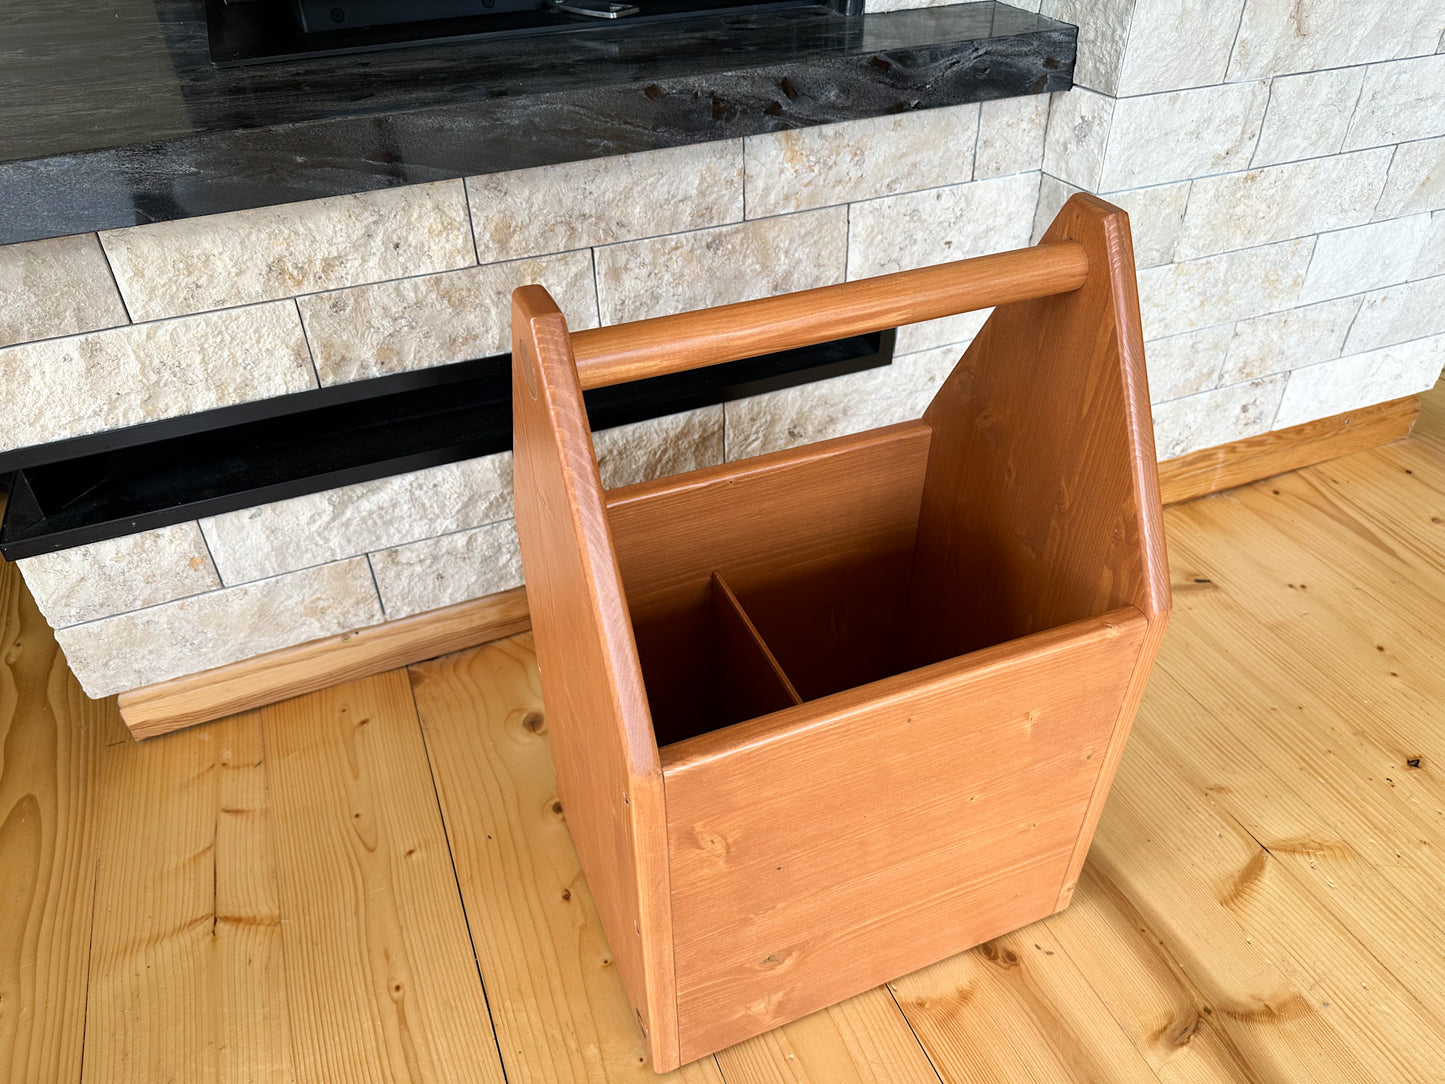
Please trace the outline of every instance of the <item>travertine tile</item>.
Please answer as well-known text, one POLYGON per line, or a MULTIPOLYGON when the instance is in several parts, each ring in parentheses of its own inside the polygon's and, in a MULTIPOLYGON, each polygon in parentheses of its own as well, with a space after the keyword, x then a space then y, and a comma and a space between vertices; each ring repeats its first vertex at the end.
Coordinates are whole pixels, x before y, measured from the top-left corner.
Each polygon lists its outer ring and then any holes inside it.
POLYGON ((603 486, 609 489, 719 464, 724 461, 725 413, 721 404, 594 432, 594 447, 603 486))
POLYGON ((1218 388, 1195 395, 1154 405, 1152 409, 1157 458, 1161 462, 1199 450, 1256 435, 1269 430, 1285 388, 1286 376, 1278 375, 1218 388))
POLYGON ((217 588, 221 585, 196 522, 187 522, 19 560, 17 565, 34 599, 52 627, 61 627, 150 606, 217 588))
POLYGON ((511 517, 511 453, 504 453, 415 471, 202 519, 200 523, 223 583, 234 585, 511 517))
POLYGON ((1121 207, 1129 216, 1137 267, 1149 267, 1171 262, 1175 259, 1176 251, 1193 182, 1184 181, 1175 183, 1102 194, 1102 198, 1121 207))
POLYGON ((1375 214, 1376 219, 1394 218, 1425 211, 1445 209, 1445 137, 1402 144, 1396 148, 1385 187, 1375 214))
POLYGON ((1073 90, 1052 94, 1044 148, 1043 172, 1075 187, 1095 192, 1099 187, 1116 104, 1114 98, 1076 86, 1073 90))
POLYGON ((453 180, 105 231, 100 236, 133 319, 149 320, 462 267, 476 262, 462 181, 453 180))
POLYGON ((1365 69, 1363 88, 1344 142, 1344 150, 1378 146, 1445 135, 1445 54, 1372 65, 1365 69))
POLYGON ((726 404, 728 461, 733 461, 921 417, 937 390, 968 346, 956 344, 896 358, 892 365, 769 393, 726 404))
POLYGON ((848 279, 854 280, 1028 245, 1037 199, 1040 174, 1028 173, 873 200, 851 206, 848 253, 848 279))
POLYGON ((1273 428, 1283 428, 1425 391, 1434 386, 1445 364, 1445 335, 1438 335, 1364 353, 1352 355, 1293 371, 1273 428))
POLYGON ((1245 7, 1228 73, 1230 81, 1337 67, 1434 52, 1445 18, 1438 0, 1394 0, 1390 3, 1361 3, 1357 0, 1249 0, 1245 7))
POLYGON ((1344 353, 1352 354, 1445 332, 1445 275, 1397 285, 1367 294, 1345 342, 1344 353))
POLYGON ((510 519, 473 529, 427 539, 370 555, 370 560, 388 619, 396 619, 514 588, 522 583, 522 561, 514 522, 510 519))
POLYGON ((1423 213, 1322 234, 1318 238, 1300 297, 1302 303, 1355 294, 1415 277, 1414 268, 1430 233, 1430 216, 1423 213))
POLYGON ((1074 76, 1076 84, 1110 95, 1117 93, 1120 70, 1123 64, 1130 25, 1136 5, 1135 0, 1043 0, 1039 11, 1049 17, 1079 26, 1077 61, 1074 76))
POLYGON ((471 177, 466 181, 479 259, 483 263, 570 250, 734 222, 743 218, 743 144, 737 139, 471 177))
POLYGON ((1175 256, 1183 260, 1369 222, 1382 192, 1393 149, 1380 148, 1194 180, 1175 256))
POLYGON ((1232 325, 1225 324, 1145 343, 1145 349, 1150 397, 1152 402, 1163 402, 1195 394, 1217 385, 1232 331, 1232 325))
POLYGON ((608 246, 594 250, 602 323, 611 324, 837 283, 844 279, 848 241, 848 207, 831 208, 608 246))
POLYGON ((1247 82, 1118 100, 1114 108, 1099 190, 1116 191, 1238 170, 1247 167, 1255 148, 1268 96, 1267 82, 1247 82))
POLYGON ((1418 255, 1410 276, 1412 278, 1424 278, 1445 274, 1445 209, 1431 214, 1429 231, 1418 255))
POLYGON ((746 137, 745 143, 746 209, 748 218, 759 218, 968 181, 972 177, 978 130, 979 105, 972 103, 746 137))
POLYGON ((0 369, 7 385, 0 399, 0 449, 27 446, 314 388, 316 381, 294 304, 287 301, 161 322, 127 326, 0 349, 0 369))
POLYGON ((1043 172, 1041 179, 1030 243, 1037 244, 1067 200, 1075 193, 1084 190, 1043 172))
POLYGON ((234 588, 224 589, 58 630, 55 635, 72 670, 88 695, 97 698, 237 661, 280 648, 381 622, 382 612, 366 559, 356 558, 234 588))
POLYGON ((597 326, 597 306, 591 254, 581 251, 470 268, 428 276, 367 285, 300 298, 298 302, 319 377, 324 386, 502 353, 510 351, 510 300, 513 289, 538 282, 552 294, 574 330, 597 326))
POLYGON ((1138 280, 1145 339, 1162 338, 1192 330, 1290 308, 1295 306, 1313 245, 1313 239, 1283 242, 1139 271, 1138 280))
POLYGON ((1221 374, 1221 383, 1234 383, 1325 361, 1340 356, 1349 329, 1360 307, 1361 296, 1347 297, 1253 318, 1236 323, 1227 358, 1221 374))
POLYGON ((1041 169, 1044 142, 1050 103, 1048 94, 983 101, 980 108, 978 141, 974 172, 975 180, 1041 169))
POLYGON ((1337 153, 1341 148, 1363 85, 1366 67, 1353 67, 1312 72, 1279 78, 1272 82, 1266 114, 1252 163, 1256 167, 1337 153))
POLYGON ((970 341, 975 336, 993 311, 989 308, 909 325, 898 328, 894 355, 899 356, 970 341))
POLYGON ((1128 30, 1127 44, 1118 85, 1119 96, 1154 93, 1223 83, 1244 0, 1217 0, 1208 4, 1194 0, 1137 0, 1128 30))
POLYGON ((118 326, 129 322, 95 234, 82 235, 0 246, 0 347, 38 339, 69 335, 118 326))

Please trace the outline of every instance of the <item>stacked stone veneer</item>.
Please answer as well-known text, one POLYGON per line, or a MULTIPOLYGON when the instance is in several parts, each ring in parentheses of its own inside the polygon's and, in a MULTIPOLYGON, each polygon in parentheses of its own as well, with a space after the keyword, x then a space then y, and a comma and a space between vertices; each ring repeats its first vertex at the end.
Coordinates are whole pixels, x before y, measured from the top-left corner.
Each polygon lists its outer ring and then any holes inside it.
MULTIPOLYGON (((1081 24, 1078 88, 1070 93, 967 106, 0 248, 0 445, 12 447, 507 350, 509 291, 528 281, 545 284, 578 328, 805 288, 1018 246, 1036 236, 1072 190, 1098 190, 1132 214, 1160 458, 1401 396, 1431 386, 1445 361, 1445 54, 1445 10, 1437 0, 1229 0, 1042 0, 1043 13, 1081 24)), ((498 591, 521 582, 511 515, 510 457, 502 454, 252 508, 19 562, 85 689, 99 696, 498 591)), ((985 315, 973 314, 903 329, 894 366, 597 434, 598 457, 607 486, 727 461, 919 415, 985 315)))

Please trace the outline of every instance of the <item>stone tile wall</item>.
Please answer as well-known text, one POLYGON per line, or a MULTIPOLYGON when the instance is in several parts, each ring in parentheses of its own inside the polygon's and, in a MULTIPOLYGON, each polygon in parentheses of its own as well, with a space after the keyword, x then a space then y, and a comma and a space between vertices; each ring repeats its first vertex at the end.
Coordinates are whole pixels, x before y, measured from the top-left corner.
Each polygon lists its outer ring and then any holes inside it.
MULTIPOLYGON (((968 106, 0 248, 0 445, 11 447, 505 350, 511 289, 541 281, 579 328, 856 278, 1028 244, 1073 190, 1100 191, 1132 214, 1160 458, 1408 394, 1432 384, 1445 361, 1445 15, 1438 0, 1235 0, 1209 5, 1170 0, 1035 0, 1021 5, 1081 24, 1078 88, 1069 93, 968 106)), ((347 487, 22 561, 21 568, 87 690, 98 696, 502 590, 521 581, 510 511, 510 456, 501 455, 347 487)), ((604 482, 619 485, 916 417, 987 315, 979 312, 902 329, 894 366, 597 434, 604 482)), ((870 9, 919 5, 917 0, 869 0, 870 9)))

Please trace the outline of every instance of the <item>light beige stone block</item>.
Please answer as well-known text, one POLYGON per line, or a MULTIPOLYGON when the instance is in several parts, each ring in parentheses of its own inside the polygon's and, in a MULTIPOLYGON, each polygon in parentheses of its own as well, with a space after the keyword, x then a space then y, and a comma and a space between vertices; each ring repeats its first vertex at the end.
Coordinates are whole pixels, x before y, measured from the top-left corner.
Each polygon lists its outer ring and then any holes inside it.
POLYGON ((1445 137, 1402 144, 1396 148, 1384 190, 1375 213, 1377 219, 1395 218, 1421 212, 1445 209, 1445 137))
POLYGON ((477 263, 462 181, 453 180, 105 231, 100 236, 133 319, 139 322, 462 267, 477 263))
POLYGON ((219 588, 221 584, 196 522, 187 522, 23 559, 15 562, 35 600, 51 626, 59 628, 157 604, 219 588))
POLYGON ((1411 273, 1410 278, 1422 278, 1445 275, 1445 210, 1434 212, 1430 218, 1430 227, 1411 273))
POLYGON ((1352 354, 1445 332, 1445 276, 1405 283, 1367 294, 1345 342, 1344 353, 1352 354))
POLYGON ((1393 149, 1381 148, 1194 180, 1175 255, 1181 261, 1369 222, 1384 186, 1393 149))
POLYGON ((1115 104, 1098 191, 1117 191, 1238 170, 1247 166, 1254 151, 1268 97, 1267 82, 1240 83, 1121 99, 1115 104))
POLYGON ((1135 0, 1042 0, 1040 14, 1079 26, 1076 67, 1074 77, 1077 85, 1110 95, 1117 94, 1120 71, 1124 61, 1130 26, 1136 5, 1135 0))
POLYGON ((1366 67, 1350 67, 1282 77, 1272 81, 1267 110, 1252 165, 1257 167, 1336 153, 1340 151, 1364 82, 1366 67))
POLYGON ((0 246, 0 347, 37 339, 71 335, 125 324, 129 321, 95 234, 80 235, 0 246))
POLYGON ((602 323, 611 324, 837 283, 844 279, 848 241, 848 208, 834 207, 704 230, 613 245, 594 250, 602 323))
POLYGON ((383 616, 366 559, 358 558, 238 587, 208 592, 168 603, 57 630, 56 636, 71 669, 88 695, 97 698, 249 658, 276 649, 379 623, 383 616))
POLYGON ((1374 147, 1445 135, 1445 54, 1371 65, 1364 70, 1363 88, 1344 142, 1344 150, 1374 147))
POLYGON ((1214 0, 1205 4, 1195 0, 1137 0, 1128 30, 1127 44, 1118 84, 1119 96, 1146 94, 1217 84, 1224 81, 1244 0, 1214 0))
POLYGON ((852 280, 1027 246, 1036 209, 1040 174, 1026 173, 854 204, 849 215, 848 279, 852 280))
POLYGON ((1285 242, 1141 270, 1137 275, 1145 339, 1155 339, 1290 308, 1296 304, 1313 245, 1313 239, 1285 242))
POLYGON ((367 285, 299 298, 298 303, 321 382, 324 386, 504 353, 510 350, 510 300, 513 289, 537 282, 549 290, 574 330, 597 326, 597 307, 591 255, 582 251, 470 268, 428 276, 367 285))
POLYGON ((759 218, 967 181, 972 177, 978 130, 979 105, 972 103, 746 137, 745 144, 747 217, 759 218))
POLYGON ((735 222, 743 218, 743 144, 734 139, 479 176, 466 179, 479 260, 484 263, 570 250, 735 222))
POLYGON ((1042 173, 1030 244, 1037 244, 1068 198, 1081 189, 1046 173, 1042 173))
POLYGON ((1171 262, 1175 259, 1176 251, 1193 182, 1184 181, 1119 192, 1103 193, 1100 197, 1122 208, 1129 214, 1136 263, 1137 267, 1150 267, 1171 262))
POLYGON ((1289 374, 1289 383, 1273 427, 1280 429, 1428 390, 1435 385, 1445 364, 1445 335, 1438 335, 1342 358, 1295 370, 1289 374))
POLYGON ((725 418, 724 407, 720 404, 598 431, 592 436, 603 487, 610 489, 724 463, 725 418))
POLYGON ((909 325, 905 325, 897 329, 895 355, 900 356, 924 351, 939 347, 968 342, 973 339, 994 310, 989 308, 909 325))
POLYGON ((1360 307, 1361 296, 1338 299, 1240 321, 1235 324, 1228 355, 1221 374, 1221 383, 1231 383, 1261 377, 1338 357, 1343 349, 1345 338, 1360 307))
POLYGON ((521 554, 513 520, 504 521, 421 541, 370 555, 370 559, 388 619, 398 619, 518 587, 523 581, 521 554))
POLYGON ((1229 344, 1233 325, 1225 324, 1145 343, 1145 351, 1151 402, 1162 402, 1196 394, 1216 386, 1229 344))
POLYGON ((727 460, 732 461, 919 418, 968 345, 956 344, 896 358, 892 365, 768 393, 727 404, 727 460))
POLYGON ((1445 21, 1445 11, 1437 0, 1394 0, 1390 3, 1363 3, 1358 0, 1249 0, 1244 11, 1227 77, 1232 81, 1434 53, 1445 21))
POLYGON ((1079 189, 1098 190, 1104 166, 1104 160, 1116 105, 1114 98, 1076 86, 1073 90, 1052 94, 1045 141, 1043 172, 1079 189))
POLYGON ((504 519, 512 516, 510 452, 415 471, 202 519, 200 523, 223 583, 234 585, 504 519))
POLYGON ((1045 136, 1050 104, 1049 95, 1030 95, 981 102, 979 121, 979 131, 974 173, 975 180, 1037 170, 1042 166, 1045 136))
POLYGON ((1322 234, 1318 239, 1300 297, 1302 303, 1355 294, 1415 277, 1414 268, 1430 234, 1430 214, 1422 214, 1379 222, 1322 234))
POLYGON ((1199 450, 1256 435, 1269 430, 1285 388, 1286 378, 1283 374, 1209 390, 1199 394, 1154 405, 1152 409, 1157 459, 1162 462, 1199 450))
POLYGON ((127 326, 0 349, 0 374, 6 389, 0 400, 0 449, 27 446, 299 391, 317 386, 294 303, 287 301, 161 322, 127 326))

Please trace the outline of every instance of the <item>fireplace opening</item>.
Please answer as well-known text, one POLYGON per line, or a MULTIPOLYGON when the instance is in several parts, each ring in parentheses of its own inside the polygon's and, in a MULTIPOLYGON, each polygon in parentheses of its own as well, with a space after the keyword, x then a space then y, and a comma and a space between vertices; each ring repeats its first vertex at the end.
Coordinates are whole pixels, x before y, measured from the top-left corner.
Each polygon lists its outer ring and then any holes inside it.
POLYGON ((218 68, 375 51, 491 37, 590 31, 701 16, 784 9, 821 9, 846 14, 861 14, 861 0, 206 0, 206 16, 211 60, 218 68))

